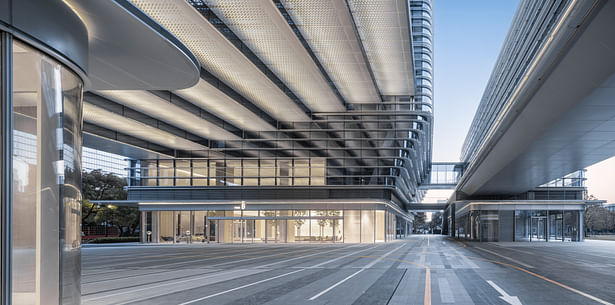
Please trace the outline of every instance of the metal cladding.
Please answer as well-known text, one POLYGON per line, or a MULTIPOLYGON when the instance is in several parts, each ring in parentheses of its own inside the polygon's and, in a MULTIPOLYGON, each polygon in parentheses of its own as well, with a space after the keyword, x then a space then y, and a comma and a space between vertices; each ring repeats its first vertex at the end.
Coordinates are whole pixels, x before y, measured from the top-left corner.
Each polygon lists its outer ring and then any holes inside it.
POLYGON ((232 166, 236 171, 230 177, 225 171, 224 186, 229 178, 235 179, 228 186, 247 185, 271 185, 292 176, 286 186, 304 185, 385 187, 393 189, 400 203, 419 202, 424 192, 417 187, 428 177, 431 160, 432 121, 431 52, 431 1, 391 0, 365 1, 225 0, 131 0, 132 3, 172 33, 194 53, 202 67, 201 79, 194 87, 170 92, 102 92, 96 93, 134 110, 200 137, 206 151, 186 150, 183 144, 174 146, 178 157, 208 156, 209 171, 223 160, 227 173, 232 166), (195 106, 202 114, 191 114, 195 106))

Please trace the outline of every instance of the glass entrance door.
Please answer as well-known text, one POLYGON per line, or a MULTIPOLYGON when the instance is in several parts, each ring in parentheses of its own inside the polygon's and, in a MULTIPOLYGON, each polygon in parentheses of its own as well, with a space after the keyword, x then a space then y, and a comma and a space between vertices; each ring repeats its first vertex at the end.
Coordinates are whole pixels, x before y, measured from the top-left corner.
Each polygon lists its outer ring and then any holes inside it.
POLYGON ((279 239, 278 234, 279 233, 278 228, 278 223, 277 225, 278 220, 273 220, 270 219, 266 220, 266 242, 269 243, 274 243, 278 242, 279 239))
POLYGON ((242 243, 243 237, 245 235, 244 228, 244 220, 233 220, 232 225, 232 242, 235 243, 242 243))
POLYGON ((217 240, 217 231, 218 227, 217 220, 208 220, 207 223, 208 236, 207 237, 210 242, 216 242, 217 240))
POLYGON ((531 228, 530 241, 546 241, 546 217, 542 216, 538 216, 540 217, 531 217, 531 228))

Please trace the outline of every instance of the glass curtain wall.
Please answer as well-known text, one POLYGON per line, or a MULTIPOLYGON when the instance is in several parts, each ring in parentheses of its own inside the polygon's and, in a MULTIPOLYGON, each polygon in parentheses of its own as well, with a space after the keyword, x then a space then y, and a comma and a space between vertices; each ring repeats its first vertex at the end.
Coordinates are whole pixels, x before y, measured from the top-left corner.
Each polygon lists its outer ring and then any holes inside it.
POLYGON ((81 153, 81 107, 83 84, 79 77, 53 59, 19 41, 14 41, 13 46, 13 169, 13 252, 12 295, 14 304, 78 304, 80 300, 80 267, 81 153))
POLYGON ((142 236, 142 242, 179 243, 204 242, 245 243, 328 242, 365 243, 383 242, 395 239, 396 225, 396 216, 389 211, 372 209, 354 210, 306 210, 247 210, 217 211, 142 211, 142 219, 146 222, 144 226, 152 234, 149 238, 145 232, 142 236))

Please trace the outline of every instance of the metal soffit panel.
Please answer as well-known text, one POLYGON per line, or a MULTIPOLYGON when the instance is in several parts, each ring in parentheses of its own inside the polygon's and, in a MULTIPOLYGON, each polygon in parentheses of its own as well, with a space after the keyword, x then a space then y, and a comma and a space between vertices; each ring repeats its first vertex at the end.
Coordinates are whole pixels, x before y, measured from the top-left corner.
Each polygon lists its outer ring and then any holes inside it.
POLYGON ((345 109, 310 56, 273 2, 269 0, 204 0, 211 9, 266 65, 272 71, 314 112, 341 111, 345 109))
POLYGON ((120 132, 137 138, 146 140, 166 147, 188 151, 199 150, 204 151, 209 149, 199 144, 195 143, 154 127, 147 125, 101 108, 88 103, 84 101, 83 108, 83 115, 84 121, 112 130, 120 132))
POLYGON ((96 93, 128 107, 170 124, 207 139, 218 140, 240 140, 239 137, 224 129, 194 114, 147 91, 135 91, 127 90, 125 91, 96 91, 96 93))
POLYGON ((285 121, 307 120, 308 116, 283 92, 229 41, 197 11, 188 3, 183 0, 130 0, 134 4, 170 31, 192 50, 204 68, 226 84, 254 103, 274 118, 285 121))
POLYGON ((347 0, 364 48, 381 94, 386 95, 414 95, 414 73, 410 35, 408 11, 406 0, 347 0))
POLYGON ((381 100, 375 87, 366 62, 362 53, 359 37, 357 37, 352 18, 344 1, 318 0, 307 1, 303 0, 281 0, 282 4, 324 68, 344 98, 348 103, 373 103, 381 100))
POLYGON ((199 63, 192 53, 186 47, 163 28, 158 26, 146 15, 139 12, 137 8, 125 0, 107 1, 64 0, 79 16, 87 26, 89 44, 88 76, 90 83, 88 89, 99 90, 124 89, 139 90, 166 90, 181 89, 194 85, 199 78, 200 72, 199 63))
POLYGON ((257 115, 207 82, 201 79, 194 87, 176 91, 174 93, 194 104, 245 130, 256 131, 273 131, 277 130, 257 115))

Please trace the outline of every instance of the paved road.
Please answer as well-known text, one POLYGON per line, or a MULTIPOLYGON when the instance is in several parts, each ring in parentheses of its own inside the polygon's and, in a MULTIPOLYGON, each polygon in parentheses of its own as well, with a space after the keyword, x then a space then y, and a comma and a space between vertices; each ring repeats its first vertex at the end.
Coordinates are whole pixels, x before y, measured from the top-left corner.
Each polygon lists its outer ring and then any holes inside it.
POLYGON ((83 248, 82 303, 87 304, 357 304, 615 304, 615 242, 603 241, 590 241, 583 243, 463 243, 435 235, 416 235, 406 240, 385 244, 345 244, 211 245, 108 247, 83 248))

